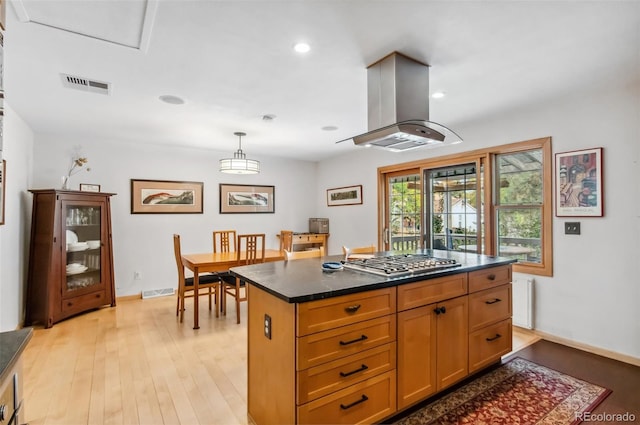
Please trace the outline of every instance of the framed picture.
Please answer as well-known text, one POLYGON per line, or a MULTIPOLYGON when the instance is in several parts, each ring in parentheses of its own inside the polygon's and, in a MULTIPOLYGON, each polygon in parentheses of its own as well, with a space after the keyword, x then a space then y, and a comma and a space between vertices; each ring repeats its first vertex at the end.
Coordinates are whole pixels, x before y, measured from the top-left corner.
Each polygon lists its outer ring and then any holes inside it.
POLYGON ((328 189, 327 192, 327 206, 337 206, 348 205, 361 204, 363 203, 362 196, 362 185, 351 186, 338 188, 328 189))
POLYGON ((246 185, 219 184, 220 204, 220 214, 241 213, 275 213, 275 186, 246 185))
POLYGON ((203 182, 178 181, 150 180, 137 180, 131 179, 131 214, 138 214, 169 213, 203 213, 203 182))
POLYGON ((80 191, 89 192, 100 192, 100 185, 94 184, 85 184, 81 183, 79 186, 80 191))
POLYGON ((2 160, 0 167, 0 225, 5 225, 5 209, 6 187, 6 160, 2 160))
POLYGON ((603 195, 602 148, 582 150, 555 154, 555 170, 556 217, 603 217, 603 195))

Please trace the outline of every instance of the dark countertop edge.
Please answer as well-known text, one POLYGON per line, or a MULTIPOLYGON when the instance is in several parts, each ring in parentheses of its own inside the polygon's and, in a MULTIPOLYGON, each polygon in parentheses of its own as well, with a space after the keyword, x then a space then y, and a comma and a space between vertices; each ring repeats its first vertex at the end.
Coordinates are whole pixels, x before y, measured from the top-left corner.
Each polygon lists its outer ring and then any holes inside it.
MULTIPOLYGON (((415 282, 468 272, 515 263, 516 259, 501 258, 497 261, 489 264, 463 265, 460 268, 441 270, 429 273, 391 278, 386 278, 383 276, 377 276, 380 280, 367 285, 363 285, 352 287, 347 287, 337 290, 322 291, 317 293, 298 296, 287 296, 264 285, 235 272, 230 268, 231 274, 256 287, 261 289, 282 300, 288 303, 301 303, 357 293, 371 290, 387 288, 415 282)), ((353 271, 353 273, 362 273, 364 272, 353 271)), ((499 257, 491 257, 496 259, 499 257)))
POLYGON ((24 328, 14 331, 0 332, 0 382, 4 382, 8 378, 8 374, 12 369, 16 363, 32 337, 33 333, 33 328, 24 328))

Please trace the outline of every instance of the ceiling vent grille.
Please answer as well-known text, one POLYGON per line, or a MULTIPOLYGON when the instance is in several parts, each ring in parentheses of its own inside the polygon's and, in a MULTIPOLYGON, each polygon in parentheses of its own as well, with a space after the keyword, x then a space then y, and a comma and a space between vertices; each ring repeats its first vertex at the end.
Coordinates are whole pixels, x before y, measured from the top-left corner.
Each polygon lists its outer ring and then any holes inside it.
POLYGON ((64 87, 69 88, 85 91, 107 95, 110 95, 111 87, 109 83, 86 79, 81 77, 64 74, 60 74, 62 81, 64 87))

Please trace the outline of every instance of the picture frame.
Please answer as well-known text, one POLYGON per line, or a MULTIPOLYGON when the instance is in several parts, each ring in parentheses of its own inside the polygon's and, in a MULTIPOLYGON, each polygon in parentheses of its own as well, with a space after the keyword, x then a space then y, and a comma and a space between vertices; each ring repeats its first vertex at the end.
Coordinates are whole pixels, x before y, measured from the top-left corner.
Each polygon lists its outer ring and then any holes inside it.
POLYGON ((5 225, 5 210, 6 188, 6 160, 2 160, 0 167, 0 225, 5 225))
POLYGON ((203 182, 185 181, 153 180, 131 179, 131 214, 203 214, 203 182))
POLYGON ((221 183, 219 186, 219 196, 220 214, 255 213, 275 213, 275 186, 265 185, 244 185, 221 183))
POLYGON ((362 192, 362 185, 356 185, 350 186, 337 188, 327 189, 327 206, 334 206, 355 205, 363 203, 362 192))
POLYGON ((556 217, 602 217, 604 213, 603 202, 604 197, 602 160, 603 148, 595 148, 559 153, 555 154, 555 189, 556 217))
POLYGON ((100 192, 101 188, 101 186, 96 184, 90 184, 80 183, 79 188, 80 191, 87 192, 100 192))

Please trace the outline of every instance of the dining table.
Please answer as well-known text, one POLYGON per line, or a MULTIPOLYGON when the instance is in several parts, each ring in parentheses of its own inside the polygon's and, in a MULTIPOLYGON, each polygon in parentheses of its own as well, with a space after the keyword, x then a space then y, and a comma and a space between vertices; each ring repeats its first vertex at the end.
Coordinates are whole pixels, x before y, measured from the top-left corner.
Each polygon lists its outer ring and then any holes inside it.
MULTIPOLYGON (((184 266, 193 272, 194 293, 198 295, 199 285, 199 275, 202 273, 227 271, 230 268, 242 264, 243 260, 246 256, 242 250, 238 259, 238 252, 215 252, 187 254, 182 254, 182 261, 184 266)), ((264 262, 277 261, 285 260, 284 252, 277 249, 265 249, 264 262)), ((199 296, 194 297, 194 324, 193 329, 199 329, 199 296)))

